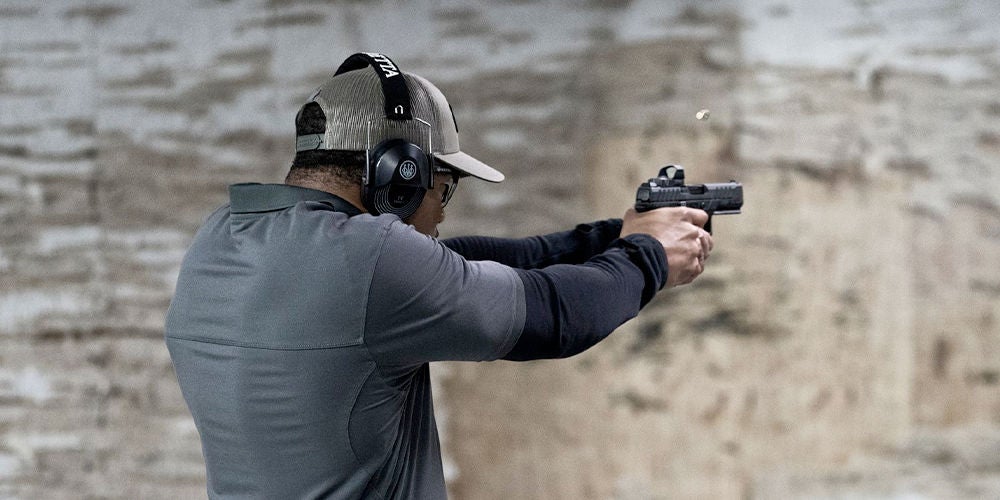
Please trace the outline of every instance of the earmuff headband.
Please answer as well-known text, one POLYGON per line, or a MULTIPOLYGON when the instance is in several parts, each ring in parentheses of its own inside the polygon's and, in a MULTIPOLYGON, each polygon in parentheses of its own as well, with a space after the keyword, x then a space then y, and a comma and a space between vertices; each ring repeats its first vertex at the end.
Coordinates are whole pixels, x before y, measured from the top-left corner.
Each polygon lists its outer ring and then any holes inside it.
POLYGON ((336 71, 334 76, 347 72, 364 68, 368 66, 372 67, 380 80, 385 103, 385 117, 392 120, 412 120, 409 91, 402 73, 396 64, 383 54, 377 53, 355 53, 345 60, 336 71))

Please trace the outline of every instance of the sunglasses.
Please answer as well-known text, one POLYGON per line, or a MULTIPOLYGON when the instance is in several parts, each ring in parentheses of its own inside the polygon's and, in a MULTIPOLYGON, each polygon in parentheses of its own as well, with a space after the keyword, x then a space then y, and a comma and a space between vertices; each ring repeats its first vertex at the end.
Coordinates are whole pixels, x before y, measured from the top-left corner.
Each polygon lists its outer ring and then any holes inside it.
POLYGON ((434 173, 447 174, 451 176, 450 181, 444 184, 444 189, 442 195, 442 208, 447 205, 457 189, 459 179, 459 175, 454 171, 448 168, 436 167, 434 173))

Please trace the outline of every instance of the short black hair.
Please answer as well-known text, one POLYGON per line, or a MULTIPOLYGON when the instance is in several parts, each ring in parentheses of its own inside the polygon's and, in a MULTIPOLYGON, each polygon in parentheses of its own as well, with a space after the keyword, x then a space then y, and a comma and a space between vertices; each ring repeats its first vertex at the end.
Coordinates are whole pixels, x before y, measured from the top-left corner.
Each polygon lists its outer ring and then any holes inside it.
MULTIPOLYGON (((288 177, 311 177, 317 174, 330 174, 334 175, 346 183, 361 185, 364 170, 366 166, 366 153, 362 151, 338 150, 310 150, 296 152, 288 177)), ((310 102, 305 105, 297 116, 295 122, 296 136, 319 134, 324 134, 326 130, 326 119, 325 114, 317 102, 310 102)))

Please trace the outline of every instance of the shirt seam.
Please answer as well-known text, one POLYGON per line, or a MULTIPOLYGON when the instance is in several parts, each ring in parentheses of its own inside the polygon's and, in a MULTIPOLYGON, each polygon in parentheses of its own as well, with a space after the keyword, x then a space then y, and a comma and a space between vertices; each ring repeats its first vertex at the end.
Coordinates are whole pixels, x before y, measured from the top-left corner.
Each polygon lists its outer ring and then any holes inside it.
POLYGON ((499 359, 508 354, 515 346, 523 333, 526 320, 526 305, 520 305, 526 302, 523 280, 511 269, 511 278, 519 294, 519 303, 514 312, 515 318, 511 323, 504 341, 496 349, 492 356, 493 360, 499 359), (520 321, 520 331, 514 334, 518 318, 520 321))
POLYGON ((346 428, 349 447, 356 462, 360 467, 364 465, 355 448, 351 431, 351 425, 354 419, 354 412, 360 398, 363 389, 377 369, 377 365, 373 360, 373 367, 359 385, 355 391, 350 411, 348 413, 348 418, 346 428))
POLYGON ((363 305, 362 316, 362 323, 360 345, 362 345, 371 358, 379 375, 384 381, 388 378, 383 371, 381 364, 377 356, 371 350, 367 340, 368 316, 368 306, 371 300, 372 285, 377 267, 383 255, 383 248, 387 239, 392 226, 396 222, 393 221, 383 227, 383 232, 377 248, 377 256, 369 274, 366 297, 363 305))
POLYGON ((249 342, 231 341, 216 339, 211 339, 194 336, 172 335, 165 335, 165 339, 170 339, 230 346, 271 350, 317 350, 341 348, 362 345, 362 341, 354 341, 343 343, 310 345, 306 346, 276 346, 263 343, 249 342))

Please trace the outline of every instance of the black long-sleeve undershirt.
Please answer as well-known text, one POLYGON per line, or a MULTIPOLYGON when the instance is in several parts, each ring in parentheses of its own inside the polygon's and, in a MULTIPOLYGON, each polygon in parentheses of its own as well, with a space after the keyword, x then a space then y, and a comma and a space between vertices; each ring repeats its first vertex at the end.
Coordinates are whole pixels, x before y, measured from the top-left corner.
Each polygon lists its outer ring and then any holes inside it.
POLYGON ((577 225, 573 230, 517 239, 476 236, 466 236, 441 240, 446 246, 469 260, 489 260, 520 269, 529 269, 542 268, 554 264, 579 264, 604 251, 612 241, 618 238, 622 227, 622 219, 610 219, 577 225))
POLYGON ((481 237, 466 237, 443 240, 445 245, 470 260, 493 260, 515 268, 524 285, 526 305, 526 320, 520 339, 503 359, 516 361, 567 357, 580 353, 604 339, 616 328, 636 314, 666 284, 667 264, 662 245, 651 236, 638 234, 620 238, 621 220, 611 220, 579 225, 575 230, 521 239, 508 239, 481 237))

